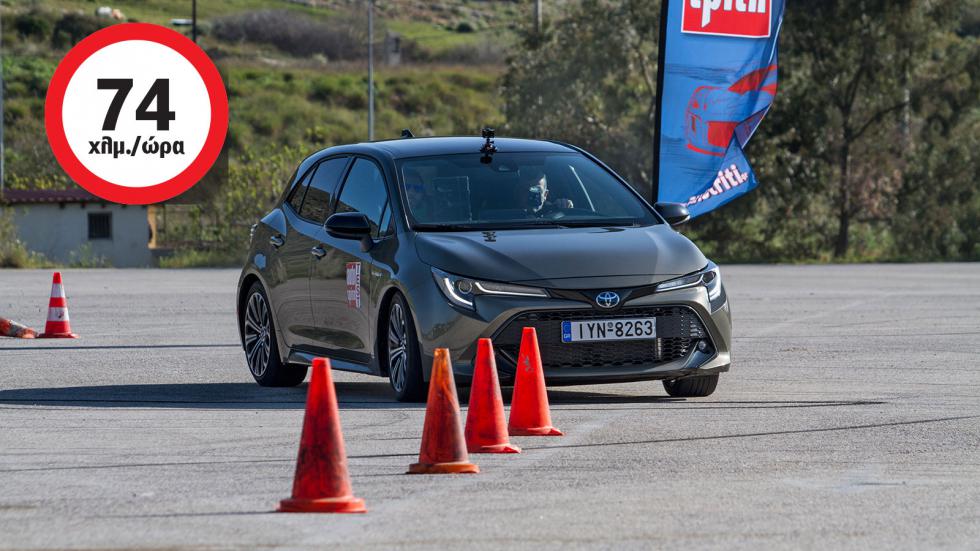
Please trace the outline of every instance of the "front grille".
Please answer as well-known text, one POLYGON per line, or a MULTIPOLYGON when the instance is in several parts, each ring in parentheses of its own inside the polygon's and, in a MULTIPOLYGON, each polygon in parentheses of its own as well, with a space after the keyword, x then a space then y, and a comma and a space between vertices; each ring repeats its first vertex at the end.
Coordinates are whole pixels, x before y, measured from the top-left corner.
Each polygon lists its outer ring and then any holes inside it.
POLYGON ((537 333, 543 364, 546 369, 607 368, 639 366, 649 366, 680 359, 686 356, 699 339, 707 338, 707 333, 695 312, 687 306, 660 306, 656 307, 631 307, 612 312, 605 312, 594 310, 567 310, 540 312, 528 312, 515 317, 502 328, 493 340, 500 360, 511 367, 516 365, 523 327, 534 327, 537 333), (561 322, 601 319, 642 318, 657 317, 657 338, 653 340, 565 343, 561 339, 561 322))

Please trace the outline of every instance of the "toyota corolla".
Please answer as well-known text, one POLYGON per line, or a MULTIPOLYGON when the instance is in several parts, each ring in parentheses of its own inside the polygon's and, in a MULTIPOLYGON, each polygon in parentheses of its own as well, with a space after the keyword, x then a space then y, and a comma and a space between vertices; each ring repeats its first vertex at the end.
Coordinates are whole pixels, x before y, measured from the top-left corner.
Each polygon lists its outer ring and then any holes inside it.
POLYGON ((546 380, 551 385, 660 380, 672 397, 709 396, 731 363, 731 317, 720 269, 673 227, 689 219, 685 206, 671 203, 648 204, 630 185, 594 156, 572 145, 545 141, 494 138, 490 130, 483 137, 413 138, 331 147, 302 160, 273 209, 253 226, 249 254, 238 285, 239 327, 248 367, 260 386, 300 385, 314 356, 329 357, 334 368, 387 377, 398 400, 424 400, 433 353, 438 346, 450 348, 456 380, 464 384, 471 378, 477 338, 492 338, 502 382, 512 381, 523 327, 537 329, 546 380))

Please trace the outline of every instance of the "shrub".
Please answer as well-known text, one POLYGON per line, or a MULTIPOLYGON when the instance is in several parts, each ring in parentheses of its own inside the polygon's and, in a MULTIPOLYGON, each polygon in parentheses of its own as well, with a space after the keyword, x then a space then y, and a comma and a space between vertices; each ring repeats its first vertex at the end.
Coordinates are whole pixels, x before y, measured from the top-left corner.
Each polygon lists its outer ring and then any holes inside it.
POLYGON ((315 78, 310 84, 310 99, 323 102, 332 105, 344 107, 354 110, 367 109, 366 83, 357 82, 348 76, 335 77, 335 76, 315 78))
POLYGON ((94 16, 85 15, 76 13, 65 13, 58 21, 55 25, 51 38, 52 44, 55 48, 65 48, 73 46, 89 35, 101 29, 107 25, 104 21, 94 16))
POLYGON ((14 17, 13 26, 18 35, 23 38, 37 40, 44 40, 50 35, 53 25, 52 17, 46 13, 35 9, 18 15, 14 17))
POLYGON ((3 57, 3 67, 5 91, 8 98, 18 97, 43 99, 46 94, 49 81, 57 64, 56 60, 45 59, 38 56, 11 54, 6 53, 3 57))
POLYGON ((484 38, 476 42, 458 44, 435 52, 421 46, 418 42, 408 39, 402 39, 402 57, 407 61, 415 63, 443 63, 465 65, 483 65, 498 64, 504 62, 507 56, 506 48, 502 46, 499 40, 492 40, 488 38, 484 38))
POLYGON ((12 210, 0 207, 0 268, 31 268, 46 267, 50 265, 46 258, 39 253, 29 251, 19 237, 13 221, 12 210))
POLYGON ((349 18, 337 18, 329 20, 318 20, 286 10, 266 10, 249 12, 218 18, 212 25, 213 37, 228 41, 251 42, 267 44, 291 55, 307 57, 320 54, 331 60, 354 60, 366 57, 366 38, 361 30, 363 26, 349 18))
POLYGON ((176 269, 185 268, 216 267, 241 267, 245 260, 245 248, 239 250, 223 251, 187 249, 174 252, 173 255, 160 258, 158 264, 160 268, 176 269))
POLYGON ((69 253, 69 260, 68 265, 73 268, 102 268, 111 267, 112 265, 108 258, 95 252, 90 243, 85 243, 76 250, 69 253))

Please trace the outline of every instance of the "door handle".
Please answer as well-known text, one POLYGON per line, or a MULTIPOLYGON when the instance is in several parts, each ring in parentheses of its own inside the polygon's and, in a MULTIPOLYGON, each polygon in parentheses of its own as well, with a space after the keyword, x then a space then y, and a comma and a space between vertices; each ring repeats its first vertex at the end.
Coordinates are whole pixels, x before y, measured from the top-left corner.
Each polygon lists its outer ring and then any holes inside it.
POLYGON ((320 246, 316 246, 311 249, 311 254, 317 258, 322 258, 326 255, 326 251, 321 247, 320 246))
POLYGON ((284 238, 280 235, 272 235, 269 240, 270 243, 273 247, 278 248, 282 246, 285 242, 284 238))

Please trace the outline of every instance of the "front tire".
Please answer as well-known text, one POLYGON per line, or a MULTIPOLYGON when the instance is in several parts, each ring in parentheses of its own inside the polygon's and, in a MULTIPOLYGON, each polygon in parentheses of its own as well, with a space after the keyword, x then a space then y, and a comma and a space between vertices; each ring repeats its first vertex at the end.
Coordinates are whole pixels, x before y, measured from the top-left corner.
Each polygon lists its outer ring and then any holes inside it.
POLYGON ((411 312, 403 296, 397 293, 392 298, 388 308, 385 337, 381 346, 383 359, 388 371, 390 383, 397 400, 403 402, 421 402, 425 401, 428 388, 423 378, 418 340, 411 312))
POLYGON ((241 324, 243 331, 243 346, 248 366, 253 377, 260 386, 273 387, 285 387, 296 386, 302 383, 307 373, 307 368, 284 364, 281 359, 278 348, 269 300, 260 282, 255 282, 249 289, 244 306, 241 312, 241 324))
POLYGON ((716 389, 719 379, 719 374, 710 375, 671 380, 664 380, 663 385, 668 394, 672 397, 706 397, 712 394, 716 389))

